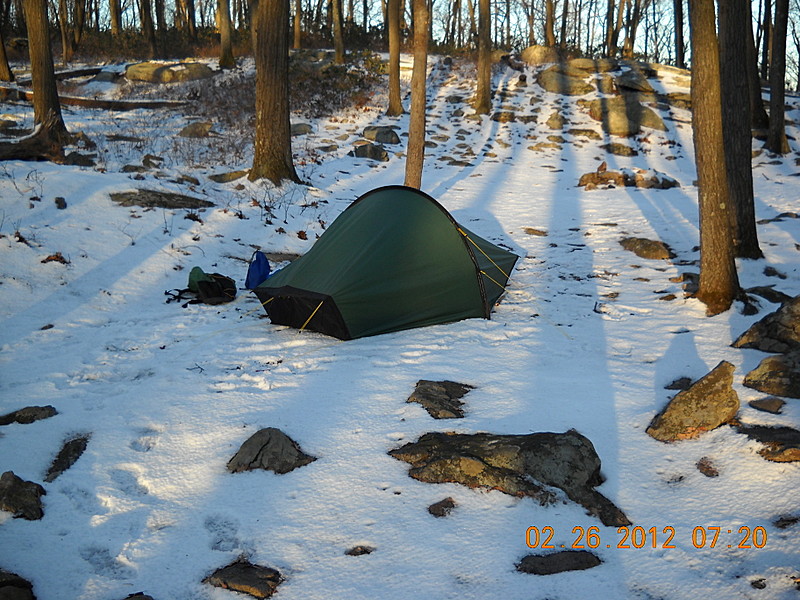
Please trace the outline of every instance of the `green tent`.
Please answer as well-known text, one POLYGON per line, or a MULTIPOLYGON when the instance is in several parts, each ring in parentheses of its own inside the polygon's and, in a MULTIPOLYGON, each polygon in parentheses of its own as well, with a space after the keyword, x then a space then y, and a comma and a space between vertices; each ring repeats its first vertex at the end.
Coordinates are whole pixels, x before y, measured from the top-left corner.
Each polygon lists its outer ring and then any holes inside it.
POLYGON ((317 331, 342 339, 350 339, 475 317, 489 318, 492 308, 503 293, 511 271, 519 257, 474 234, 462 226, 433 198, 415 189, 402 186, 387 186, 368 192, 355 201, 335 220, 307 253, 273 275, 254 289, 273 323, 317 331))

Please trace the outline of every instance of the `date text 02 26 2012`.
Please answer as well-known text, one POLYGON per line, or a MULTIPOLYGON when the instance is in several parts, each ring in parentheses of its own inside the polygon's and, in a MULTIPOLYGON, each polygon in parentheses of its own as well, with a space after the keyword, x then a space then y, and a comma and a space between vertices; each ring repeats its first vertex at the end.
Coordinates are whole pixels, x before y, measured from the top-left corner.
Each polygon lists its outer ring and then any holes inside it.
MULTIPOLYGON (((568 544, 557 544, 552 540, 556 535, 554 528, 549 526, 538 527, 532 526, 526 530, 525 538, 526 544, 530 548, 553 549, 561 548, 578 549, 612 548, 627 549, 658 548, 677 548, 677 544, 687 541, 685 535, 680 535, 673 526, 658 527, 626 526, 617 528, 613 540, 603 539, 604 533, 596 526, 587 527, 577 526, 572 529, 572 542, 568 544)), ((742 526, 735 528, 728 528, 720 526, 697 526, 692 529, 689 540, 695 548, 715 548, 760 549, 767 545, 767 533, 763 526, 754 527, 742 526)))

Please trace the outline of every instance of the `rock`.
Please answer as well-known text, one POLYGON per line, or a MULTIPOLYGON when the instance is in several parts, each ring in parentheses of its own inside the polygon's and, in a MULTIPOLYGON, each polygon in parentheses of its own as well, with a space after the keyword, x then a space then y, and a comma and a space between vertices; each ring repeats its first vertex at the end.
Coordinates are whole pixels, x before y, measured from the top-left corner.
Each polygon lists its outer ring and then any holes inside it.
POLYGON ((546 237, 548 234, 546 230, 539 229, 531 227, 524 227, 523 230, 526 234, 541 237, 546 237))
POLYGON ((595 81, 595 83, 598 93, 609 95, 616 95, 618 91, 614 77, 608 74, 601 74, 595 81))
POLYGON ((719 476, 719 471, 714 464, 712 460, 708 457, 703 457, 696 462, 696 467, 701 473, 707 477, 712 478, 719 476))
POLYGON ((204 79, 214 76, 214 70, 202 63, 192 63, 168 62, 148 61, 128 66, 125 72, 125 77, 130 80, 154 83, 169 83, 191 81, 204 79))
POLYGON ((249 170, 237 170, 237 171, 208 175, 209 179, 217 183, 228 183, 243 178, 249 174, 249 170))
POLYGON ((785 354, 770 356, 761 361, 759 365, 744 377, 744 385, 764 393, 783 397, 800 398, 800 350, 795 350, 785 354))
POLYGON ((7 425, 13 423, 24 424, 28 424, 51 417, 58 414, 56 409, 52 406, 48 405, 46 406, 31 406, 23 408, 0 417, 0 425, 7 425))
POLYGON ((240 449, 230 460, 227 465, 228 470, 234 473, 257 469, 270 470, 279 474, 284 474, 315 461, 316 457, 305 454, 297 443, 277 428, 266 428, 257 432, 242 444, 240 449))
POLYGON ((512 111, 499 111, 494 113, 490 117, 492 121, 497 122, 505 123, 512 122, 516 122, 516 113, 512 111))
POLYGON ((600 475, 600 460, 589 440, 573 429, 565 433, 536 433, 524 435, 463 434, 434 432, 426 433, 417 440, 389 452, 391 456, 411 464, 409 476, 420 481, 431 483, 455 482, 472 488, 483 487, 497 490, 518 497, 529 496, 543 505, 554 502, 554 495, 542 486, 552 486, 563 490, 570 499, 578 503, 608 526, 622 526, 630 523, 625 515, 610 501, 593 488, 602 482, 600 475))
POLYGON ((641 105, 636 97, 622 96, 596 99, 588 103, 589 114, 592 119, 600 122, 604 131, 609 134, 624 137, 630 137, 639 133, 643 127, 664 131, 668 130, 662 119, 651 109, 641 105))
POLYGON ((562 130, 567 122, 566 118, 560 113, 556 111, 553 111, 546 121, 546 125, 553 130, 562 130))
POLYGON ((46 482, 52 482, 61 474, 72 466, 85 451, 91 436, 87 435, 82 435, 66 441, 59 453, 51 465, 44 480, 46 482))
POLYGON ((692 379, 688 377, 681 377, 674 380, 669 384, 664 387, 664 389, 671 390, 685 390, 689 388, 693 383, 692 379))
POLYGON ((31 582, 30 582, 16 574, 0 568, 0 599, 5 600, 35 600, 31 582))
POLYGON ((764 444, 764 448, 758 452, 763 458, 775 462, 795 462, 800 461, 800 431, 789 427, 771 427, 767 426, 738 424, 736 430, 752 439, 764 444))
POLYGON ((369 140, 382 144, 398 144, 401 142, 399 137, 392 127, 386 126, 367 126, 362 133, 363 137, 369 140))
POLYGON ((23 480, 10 471, 6 471, 0 478, 0 510, 11 512, 15 518, 23 518, 27 520, 40 520, 44 514, 40 498, 47 493, 41 485, 23 480))
POLYGON ((290 135, 293 136, 307 135, 313 132, 313 128, 310 124, 304 123, 295 123, 290 125, 290 135))
POLYGON ((525 556, 516 567, 519 572, 538 575, 549 575, 567 571, 584 570, 597 566, 603 562, 597 556, 590 552, 581 550, 568 550, 553 553, 525 556))
POLYGON ((428 507, 428 512, 435 517, 440 518, 447 517, 450 513, 457 505, 452 497, 448 497, 433 504, 428 507))
POLYGON ((434 419, 464 418, 463 403, 459 400, 471 390, 474 386, 448 381, 437 381, 421 380, 417 382, 415 390, 407 400, 408 403, 420 403, 434 419))
POLYGON ((97 159, 97 154, 84 154, 77 151, 72 151, 67 154, 64 159, 63 164, 69 166, 90 167, 94 167, 96 164, 94 159, 97 159))
POLYGON ((659 95, 659 100, 668 104, 676 108, 687 110, 691 110, 691 96, 689 93, 681 92, 671 92, 664 95, 659 95))
POLYGON ((637 151, 629 146, 615 142, 611 142, 600 146, 601 148, 605 150, 609 153, 618 156, 623 156, 630 157, 639 155, 637 151))
POLYGON ((352 156, 359 158, 366 158, 382 162, 385 162, 389 160, 388 153, 381 144, 366 143, 356 146, 354 150, 349 153, 352 156))
POLYGON ((214 124, 209 121, 203 121, 201 122, 194 122, 189 124, 182 128, 178 135, 179 137, 192 138, 203 138, 208 137, 214 124))
POLYGON ((148 189, 138 189, 130 192, 110 193, 111 200, 122 206, 127 207, 135 206, 177 209, 192 209, 205 208, 214 206, 213 202, 198 198, 170 192, 148 189))
POLYGON ((733 420, 739 410, 739 400, 736 392, 732 387, 735 366, 726 361, 722 361, 710 372, 687 389, 678 393, 668 404, 663 411, 654 418, 646 430, 649 435, 659 441, 670 442, 698 437, 702 433, 713 429, 733 420))
POLYGON ((732 345, 737 348, 754 348, 765 352, 782 353, 800 349, 800 295, 786 302, 776 311, 766 316, 754 324, 744 333, 738 337, 732 345))
POLYGON ((233 563, 216 571, 202 581, 213 586, 248 594, 256 598, 268 598, 275 592, 282 581, 281 573, 276 569, 252 564, 244 559, 240 559, 233 563))
POLYGON ((537 83, 545 90, 557 94, 574 96, 586 94, 594 90, 593 86, 582 78, 586 74, 580 71, 571 71, 565 74, 563 66, 555 65, 540 72, 537 77, 537 83))
POLYGON ((137 592, 126 596, 124 600, 154 600, 153 597, 143 592, 137 592))
POLYGON ((65 198, 63 197, 55 197, 54 200, 55 205, 58 210, 65 210, 67 207, 67 203, 65 198))
POLYGON ((641 258, 657 260, 662 260, 674 258, 675 256, 668 245, 660 241, 637 237, 628 237, 620 240, 619 243, 624 249, 634 253, 641 258))
POLYGON ((526 48, 520 53, 520 59, 529 65, 534 66, 550 63, 558 62, 560 59, 560 54, 556 48, 537 45, 533 45, 526 48))
POLYGON ((645 76, 639 71, 634 69, 632 70, 625 71, 615 77, 615 81, 618 88, 647 93, 655 93, 654 89, 647 80, 645 76))
POLYGON ((782 407, 786 404, 785 401, 780 398, 772 396, 748 402, 748 405, 754 409, 773 414, 781 414, 782 407))
POLYGON ((566 129, 566 133, 574 136, 581 137, 585 137, 594 140, 601 140, 602 136, 594 129, 582 128, 572 128, 567 130, 566 129))
POLYGON ((370 554, 374 551, 374 547, 359 545, 345 551, 345 555, 350 556, 360 556, 370 554))
POLYGON ((603 58, 599 59, 583 58, 576 58, 567 61, 566 63, 570 68, 582 70, 591 73, 605 73, 618 69, 619 65, 617 61, 613 59, 603 58))

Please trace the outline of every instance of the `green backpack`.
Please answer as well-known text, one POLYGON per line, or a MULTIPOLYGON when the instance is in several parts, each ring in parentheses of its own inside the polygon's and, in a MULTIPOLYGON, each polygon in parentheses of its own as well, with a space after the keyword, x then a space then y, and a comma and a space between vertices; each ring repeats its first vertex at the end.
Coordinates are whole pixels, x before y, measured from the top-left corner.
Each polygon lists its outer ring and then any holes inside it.
POLYGON ((188 300, 183 306, 200 303, 214 305, 230 302, 235 299, 237 291, 235 280, 218 273, 207 274, 198 266, 191 268, 188 281, 188 287, 182 290, 166 291, 165 294, 169 296, 168 303, 173 301, 188 300))

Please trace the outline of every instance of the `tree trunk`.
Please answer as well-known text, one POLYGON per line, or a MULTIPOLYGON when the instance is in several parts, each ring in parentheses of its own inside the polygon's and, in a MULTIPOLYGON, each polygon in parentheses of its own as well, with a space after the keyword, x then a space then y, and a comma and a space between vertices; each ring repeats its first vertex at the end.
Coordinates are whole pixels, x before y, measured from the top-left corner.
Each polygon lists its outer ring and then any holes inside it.
POLYGON ((335 56, 334 62, 337 64, 344 64, 345 60, 345 49, 344 49, 342 4, 342 0, 330 0, 331 4, 333 24, 333 32, 335 56))
POLYGON ((63 120, 58 95, 48 29, 47 5, 45 0, 24 0, 23 4, 27 28, 32 77, 34 116, 34 122, 45 129, 50 138, 59 143, 67 143, 70 137, 63 120))
POLYGON ((4 41, 2 33, 2 29, 0 29, 0 81, 9 82, 15 81, 14 75, 9 65, 5 49, 4 41))
POLYGON ((700 277, 697 298, 705 304, 709 317, 728 310, 739 291, 739 283, 735 265, 727 179, 725 173, 725 157, 722 132, 719 126, 722 118, 721 110, 719 53, 713 0, 690 0, 691 45, 692 53, 692 78, 691 93, 695 156, 698 178, 698 191, 700 238, 700 277))
POLYGON ((401 99, 400 78, 400 0, 388 0, 387 12, 389 47, 389 103, 387 111, 387 115, 392 116, 400 115, 404 112, 401 99))
POLYGON ((302 0, 295 0, 295 6, 293 26, 293 49, 300 49, 302 46, 302 0))
POLYGON ((406 164, 405 169, 405 185, 420 189, 424 162, 424 152, 426 117, 426 96, 427 62, 429 34, 429 23, 430 15, 428 9, 427 0, 413 0, 414 50, 414 60, 411 87, 411 106, 406 164))
POLYGON ((684 33, 684 23, 683 0, 673 0, 674 25, 675 33, 675 47, 676 65, 680 68, 686 68, 685 54, 684 33))
POLYGON ((113 37, 118 37, 121 31, 121 11, 120 0, 109 0, 109 8, 111 27, 111 32, 113 37))
POLYGON ((219 65, 221 69, 231 69, 236 65, 233 53, 232 44, 232 28, 230 14, 230 5, 229 0, 218 0, 217 12, 218 26, 220 33, 220 50, 219 65))
POLYGON ((567 44, 567 25, 569 5, 569 0, 563 0, 563 6, 561 18, 560 31, 560 41, 559 43, 561 48, 565 48, 567 44))
POLYGON ((278 186, 285 180, 299 182, 292 159, 289 109, 288 66, 289 34, 288 30, 289 10, 288 0, 259 0, 257 12, 253 19, 255 27, 256 97, 256 129, 253 165, 249 174, 250 181, 266 178, 278 186))
POLYGON ((72 47, 70 41, 69 12, 66 0, 59 0, 58 5, 59 28, 61 37, 62 57, 61 63, 65 69, 72 58, 72 47))
POLYGON ((155 58, 158 54, 154 25, 152 15, 152 0, 139 0, 142 31, 145 37, 148 47, 149 58, 155 58))
POLYGON ((549 47, 556 47, 556 39, 554 30, 555 12, 555 7, 554 0, 546 0, 545 8, 546 12, 545 19, 545 28, 544 33, 545 41, 545 45, 549 47))
POLYGON ((776 0, 770 70, 770 102, 768 138, 764 147, 771 152, 778 154, 785 154, 791 151, 785 133, 785 111, 784 107, 785 95, 786 43, 788 20, 788 0, 776 0))
POLYGON ((719 30, 722 115, 723 134, 729 194, 733 209, 729 211, 732 217, 732 228, 735 257, 756 259, 762 258, 756 230, 752 169, 752 142, 748 77, 742 77, 741 57, 747 57, 747 39, 750 22, 749 0, 732 0, 719 2, 719 30))
POLYGON ((769 66, 771 62, 772 43, 774 32, 773 34, 771 19, 771 0, 764 0, 764 10, 763 21, 761 29, 762 57, 761 68, 761 79, 769 79, 769 66))
POLYGON ((614 37, 614 17, 616 10, 615 0, 608 0, 606 14, 606 34, 605 47, 606 53, 609 58, 614 56, 616 52, 614 37))
MULTIPOLYGON (((747 45, 746 52, 746 63, 745 67, 747 75, 750 101, 751 123, 751 127, 755 129, 766 129, 769 125, 769 119, 764 106, 761 89, 761 79, 759 75, 757 53, 756 47, 753 36, 752 27, 748 27, 745 41, 747 45)), ((752 16, 752 10, 749 3, 747 7, 748 13, 748 24, 752 16)))
POLYGON ((491 23, 490 0, 479 0, 479 24, 477 78, 477 86, 475 104, 476 114, 488 114, 491 110, 491 42, 490 31, 491 23))

